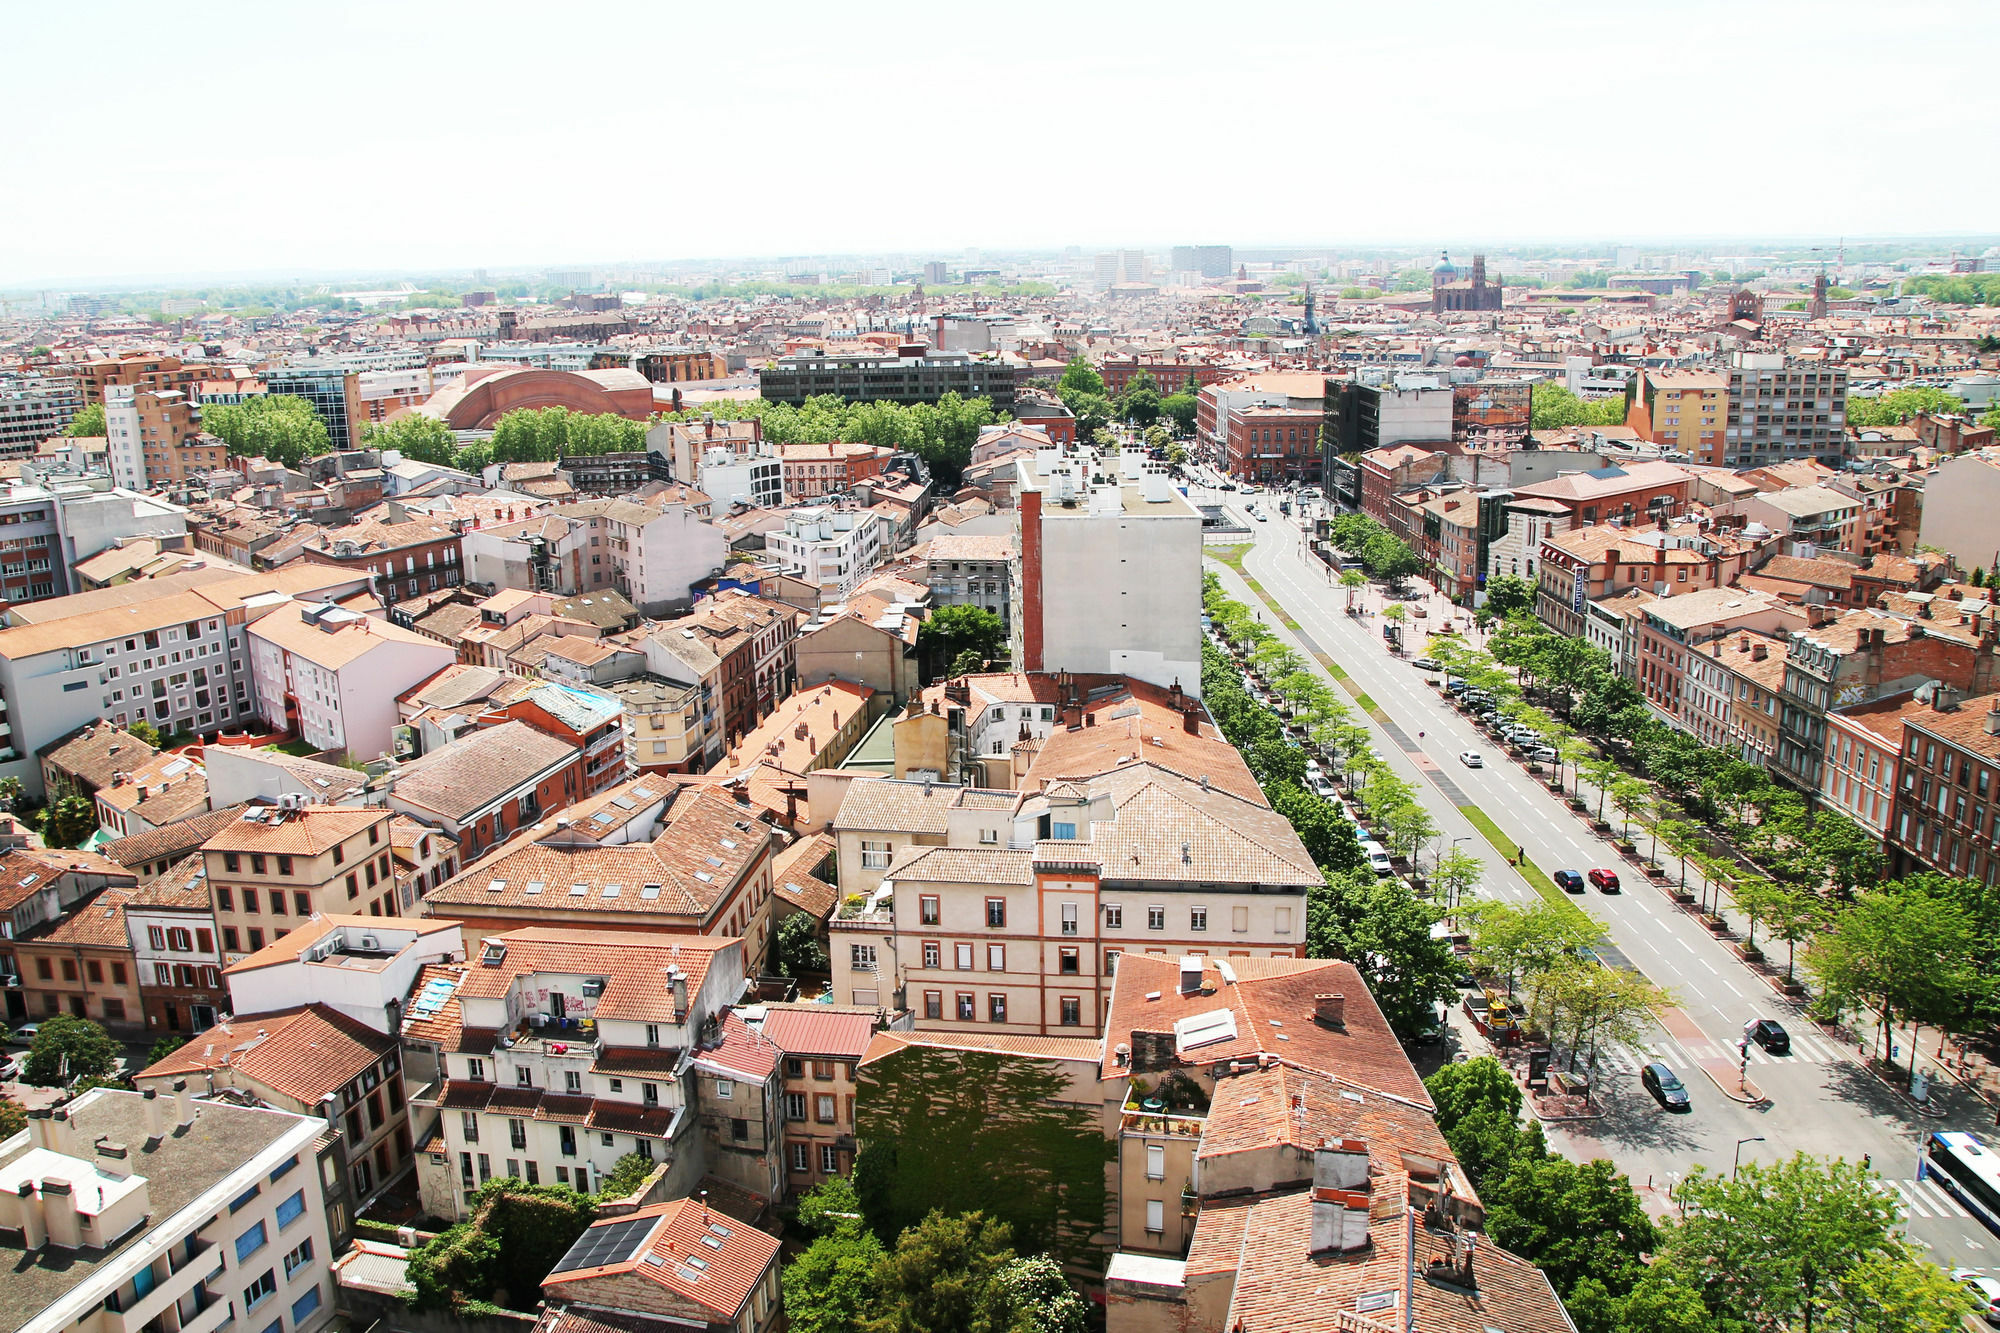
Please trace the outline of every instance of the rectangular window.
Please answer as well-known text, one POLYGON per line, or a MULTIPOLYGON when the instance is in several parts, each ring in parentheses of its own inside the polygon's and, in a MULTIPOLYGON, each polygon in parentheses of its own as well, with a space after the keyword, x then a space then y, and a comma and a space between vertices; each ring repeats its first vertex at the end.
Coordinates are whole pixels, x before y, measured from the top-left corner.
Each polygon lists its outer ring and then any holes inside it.
POLYGON ((960 992, 955 995, 955 1010, 958 1021, 974 1021, 976 1017, 976 999, 973 993, 960 992))
POLYGON ((313 1260, 312 1240, 306 1239, 285 1255, 284 1262, 285 1275, 288 1281, 301 1269, 311 1264, 313 1260))
POLYGON ((986 917, 987 925, 993 928, 1004 927, 1006 923, 1006 902, 1004 898, 987 898, 986 903, 986 917))
POLYGON ((940 922, 940 898, 936 895, 920 895, 919 899, 920 909, 920 924, 935 925, 940 922))
POLYGON ((291 1307, 292 1320, 295 1327, 317 1311, 321 1303, 322 1295, 320 1288, 316 1285, 294 1301, 291 1307))
POLYGON ((1059 970, 1062 975, 1080 975, 1080 952, 1075 946, 1061 948, 1059 952, 1059 970))
POLYGON ((1150 1234, 1164 1234, 1164 1200, 1154 1199, 1146 1201, 1146 1211, 1145 1230, 1150 1234))
POLYGON ((924 991, 924 1018, 932 1020, 940 1020, 942 1016, 942 992, 934 990, 924 991))
POLYGON ((986 949, 987 959, 987 971, 1006 972, 1006 959, 1005 946, 1001 944, 989 944, 986 949))
POLYGON ((1165 929, 1165 911, 1164 906, 1155 906, 1147 907, 1149 930, 1160 931, 1165 929))
POLYGON ((281 1231, 305 1213, 305 1202, 302 1189, 281 1202, 276 1209, 276 1219, 281 1231))
POLYGON ((1190 908, 1190 931, 1205 932, 1207 928, 1207 920, 1208 914, 1206 906, 1196 906, 1190 908))
POLYGON ((1007 995, 992 992, 989 996, 989 1021, 997 1023, 1003 1023, 1007 1021, 1007 995))
POLYGON ((1078 905, 1074 903, 1062 903, 1060 907, 1060 934, 1067 936, 1074 936, 1078 934, 1078 905))
POLYGON ((267 1270, 248 1286, 244 1290, 243 1294, 246 1310, 254 1310, 275 1293, 277 1288, 275 1269, 267 1270))
POLYGON ((1109 976, 1115 975, 1117 963, 1122 951, 1115 949, 1105 950, 1104 959, 1104 975, 1109 976))
POLYGON ((887 869, 891 861, 891 846, 890 842, 864 839, 861 843, 861 864, 864 869, 887 869))
POLYGON ((1165 1179, 1165 1145, 1149 1144, 1146 1148, 1146 1179, 1156 1181, 1165 1179))
POLYGON ((957 943, 954 947, 955 966, 956 970, 971 970, 974 966, 974 946, 969 943, 957 943))
POLYGON ((1246 933, 1249 929, 1249 910, 1247 906, 1231 906, 1231 921, 1232 931, 1236 933, 1246 933))
POLYGON ((785 1119, 790 1122, 803 1122, 806 1118, 806 1094, 787 1092, 783 1099, 785 1119))
POLYGON ((265 1223, 260 1220, 236 1238, 235 1245, 236 1258, 240 1264, 267 1244, 268 1238, 265 1223))
POLYGON ((1080 1026, 1080 999, 1076 997, 1061 997, 1059 1001, 1061 1024, 1067 1026, 1080 1026))
POLYGON ((810 1168, 809 1144, 801 1143, 789 1144, 789 1161, 790 1169, 795 1172, 807 1172, 810 1168))
POLYGON ((818 1123, 831 1124, 836 1122, 837 1106, 836 1096, 830 1094, 817 1094, 814 1099, 814 1118, 818 1123))
POLYGON ((1107 929, 1122 929, 1122 904, 1105 904, 1103 908, 1104 916, 1104 924, 1107 929))
POLYGON ((874 945, 851 944, 851 965, 854 970, 873 972, 876 968, 876 949, 874 945))
POLYGON ((922 967, 929 969, 934 969, 941 966, 941 944, 937 941, 923 941, 922 946, 922 967))
POLYGON ((839 1170, 839 1149, 833 1144, 822 1144, 820 1151, 820 1167, 822 1174, 837 1174, 839 1170))

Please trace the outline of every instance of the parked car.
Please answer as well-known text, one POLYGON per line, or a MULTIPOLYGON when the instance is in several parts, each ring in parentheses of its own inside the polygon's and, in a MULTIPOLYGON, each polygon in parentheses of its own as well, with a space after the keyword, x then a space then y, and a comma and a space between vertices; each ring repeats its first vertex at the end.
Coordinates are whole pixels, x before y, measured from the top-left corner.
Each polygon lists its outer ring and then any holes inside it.
POLYGON ((1660 1104, 1664 1109, 1682 1111, 1691 1110, 1690 1099, 1686 1089, 1672 1070, 1663 1063, 1653 1062, 1644 1066, 1641 1072, 1641 1084, 1660 1104))
POLYGON ((1620 883, 1617 874, 1608 868, 1594 868, 1588 872, 1588 881, 1603 894, 1616 894, 1620 892, 1620 883))
POLYGON ((1977 1311, 1989 1326, 2000 1327, 2000 1280, 1980 1273, 1976 1270, 1968 1268, 1956 1268, 1951 1271, 1951 1277, 1963 1285, 1975 1299, 1977 1311))
POLYGON ((1530 761, 1538 763, 1558 763, 1559 756, 1556 750, 1547 746, 1538 746, 1528 751, 1527 757, 1530 761))
POLYGON ((1467 681, 1460 679, 1453 679, 1446 684, 1445 688, 1446 692, 1462 697, 1471 691, 1471 687, 1467 681))
POLYGON ((1583 876, 1573 869, 1562 869, 1554 872, 1552 878, 1554 883, 1568 893, 1579 894, 1585 892, 1585 882, 1583 876))
POLYGON ((1425 657, 1415 658, 1412 665, 1420 669, 1428 671, 1439 671, 1443 669, 1442 664, 1433 658, 1425 657))
POLYGON ((1372 840, 1361 843, 1362 853, 1377 876, 1385 876, 1393 873, 1393 865, 1388 851, 1381 843, 1372 840))
POLYGON ((39 1030, 39 1023, 29 1022, 14 1026, 11 1030, 11 1040, 18 1044, 27 1045, 33 1042, 39 1030))
POLYGON ((1334 800, 1338 794, 1337 789, 1327 780, 1321 778, 1310 783, 1314 794, 1328 801, 1334 800))
POLYGON ((1767 1018, 1757 1018, 1745 1024, 1744 1035, 1772 1054, 1789 1054, 1789 1034, 1779 1021, 1767 1018))
POLYGON ((1483 756, 1479 751, 1467 750, 1459 753, 1458 758, 1463 765, 1469 768, 1478 768, 1483 767, 1483 756))

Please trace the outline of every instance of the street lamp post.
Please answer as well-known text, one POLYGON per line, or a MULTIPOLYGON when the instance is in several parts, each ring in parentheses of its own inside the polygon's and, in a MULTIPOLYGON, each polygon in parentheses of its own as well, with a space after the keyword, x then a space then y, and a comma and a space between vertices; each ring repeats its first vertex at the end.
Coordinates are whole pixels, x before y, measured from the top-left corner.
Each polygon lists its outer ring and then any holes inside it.
POLYGON ((1764 1136, 1751 1136, 1737 1140, 1735 1151, 1735 1158, 1732 1165, 1732 1181, 1736 1179, 1740 1164, 1741 1147, 1750 1142, 1765 1142, 1764 1136))

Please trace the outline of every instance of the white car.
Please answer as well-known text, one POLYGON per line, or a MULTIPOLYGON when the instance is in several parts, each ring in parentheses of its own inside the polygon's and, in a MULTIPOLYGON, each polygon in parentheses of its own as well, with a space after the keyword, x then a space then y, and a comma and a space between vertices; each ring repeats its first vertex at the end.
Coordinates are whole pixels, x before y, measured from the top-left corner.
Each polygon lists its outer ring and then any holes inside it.
POLYGON ((1469 768, 1483 768, 1483 757, 1480 752, 1472 750, 1459 752, 1458 758, 1463 765, 1469 768))
POLYGON ((1978 1311, 1988 1325, 2000 1327, 2000 1281, 1970 1268, 1958 1268, 1951 1271, 1951 1276, 1968 1290, 1978 1304, 1978 1311))
POLYGON ((1361 844, 1361 851, 1376 875, 1383 876, 1391 874, 1393 870, 1391 858, 1386 848, 1378 842, 1364 840, 1361 844))
POLYGON ((1315 794, 1325 800, 1332 801, 1337 799, 1338 791, 1331 783, 1323 778, 1318 778, 1310 784, 1315 794))

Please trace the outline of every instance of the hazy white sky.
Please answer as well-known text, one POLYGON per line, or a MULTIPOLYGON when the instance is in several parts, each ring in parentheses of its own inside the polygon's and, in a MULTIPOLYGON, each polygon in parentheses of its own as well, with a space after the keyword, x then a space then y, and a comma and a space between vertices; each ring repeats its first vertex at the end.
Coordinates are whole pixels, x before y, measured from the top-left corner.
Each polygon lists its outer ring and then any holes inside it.
POLYGON ((420 269, 838 252, 960 253, 969 246, 1487 242, 1985 231, 2000 227, 2000 180, 1990 168, 2000 133, 2000 4, 1943 0, 1590 0, 1063 3, 539 3, 126 3, 9 5, 0 103, 0 288, 129 275, 420 269))

